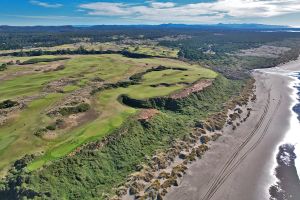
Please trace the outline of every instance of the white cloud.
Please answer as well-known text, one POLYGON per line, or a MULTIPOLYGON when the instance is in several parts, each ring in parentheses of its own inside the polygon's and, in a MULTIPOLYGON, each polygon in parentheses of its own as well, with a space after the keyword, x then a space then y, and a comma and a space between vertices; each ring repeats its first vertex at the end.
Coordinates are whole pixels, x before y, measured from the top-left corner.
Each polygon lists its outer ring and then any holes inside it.
POLYGON ((156 9, 163 8, 171 8, 175 6, 176 6, 176 4, 172 2, 160 2, 150 1, 147 3, 151 3, 149 4, 154 8, 158 8, 156 9))
POLYGON ((122 3, 118 3, 100 2, 95 2, 97 3, 93 3, 83 4, 79 6, 80 8, 89 10, 88 14, 91 15, 114 16, 123 16, 132 14, 132 12, 128 7, 128 5, 122 3))
POLYGON ((261 17, 265 18, 287 14, 300 12, 300 0, 219 0, 212 2, 205 2, 180 5, 170 2, 146 1, 144 5, 140 5, 125 3, 119 3, 101 2, 82 4, 79 7, 86 10, 88 15, 109 16, 117 16, 128 19, 143 20, 162 22, 195 22, 208 23, 221 20, 228 16, 234 19, 253 18, 261 17))
POLYGON ((241 18, 250 17, 270 17, 287 14, 293 13, 300 12, 300 0, 220 0, 216 3, 212 4, 212 9, 224 12, 230 16, 235 17, 243 17, 241 18))
POLYGON ((30 0, 30 2, 31 4, 43 7, 50 8, 58 8, 63 6, 63 5, 58 3, 52 4, 36 0, 30 0))
POLYGON ((56 15, 5 15, 3 16, 12 17, 22 18, 35 19, 40 19, 45 20, 43 19, 58 20, 69 20, 80 19, 84 19, 91 20, 96 18, 92 17, 88 17, 72 16, 56 15))

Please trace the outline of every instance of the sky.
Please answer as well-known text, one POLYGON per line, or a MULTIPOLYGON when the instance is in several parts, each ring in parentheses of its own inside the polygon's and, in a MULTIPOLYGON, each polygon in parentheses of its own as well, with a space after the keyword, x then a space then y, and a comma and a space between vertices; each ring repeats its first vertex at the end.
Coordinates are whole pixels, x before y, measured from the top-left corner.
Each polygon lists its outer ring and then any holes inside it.
POLYGON ((15 25, 19 26, 44 25, 91 25, 114 24, 162 24, 169 23, 192 24, 240 23, 254 23, 280 25, 287 25, 296 27, 300 27, 300 0, 175 0, 99 0, 0 0, 0 25, 15 25))

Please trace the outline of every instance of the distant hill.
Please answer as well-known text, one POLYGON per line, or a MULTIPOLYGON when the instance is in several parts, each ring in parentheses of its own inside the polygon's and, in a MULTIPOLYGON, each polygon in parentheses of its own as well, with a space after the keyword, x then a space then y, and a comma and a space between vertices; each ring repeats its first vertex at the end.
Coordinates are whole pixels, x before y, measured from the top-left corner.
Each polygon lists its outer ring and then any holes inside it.
POLYGON ((288 26, 274 25, 256 24, 226 24, 220 23, 218 24, 203 24, 195 25, 177 24, 163 24, 159 26, 165 27, 188 28, 217 28, 236 29, 287 29, 292 28, 288 26))
POLYGON ((259 30, 260 31, 264 30, 269 31, 291 31, 295 30, 299 31, 300 29, 294 28, 287 26, 274 25, 256 24, 224 24, 220 23, 218 24, 201 24, 197 25, 177 24, 172 24, 150 25, 98 25, 88 26, 84 25, 68 26, 0 26, 0 32, 68 32, 84 30, 117 30, 124 29, 122 30, 131 29, 185 29, 208 30, 240 30, 255 31, 259 30))

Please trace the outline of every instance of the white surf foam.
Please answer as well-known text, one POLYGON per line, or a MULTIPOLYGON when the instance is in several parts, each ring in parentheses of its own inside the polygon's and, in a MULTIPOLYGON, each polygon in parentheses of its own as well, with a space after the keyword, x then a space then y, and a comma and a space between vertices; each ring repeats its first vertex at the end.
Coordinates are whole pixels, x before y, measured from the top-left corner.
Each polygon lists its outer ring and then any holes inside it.
MULTIPOLYGON (((295 106, 300 103, 299 99, 297 86, 300 86, 300 80, 298 79, 298 75, 300 71, 296 71, 292 70, 284 69, 280 67, 276 67, 265 70, 260 70, 265 73, 269 73, 274 74, 285 76, 292 78, 292 80, 288 86, 292 91, 290 95, 292 102, 289 108, 288 108, 290 112, 289 116, 286 116, 290 118, 289 122, 288 129, 284 134, 284 137, 282 141, 278 144, 275 151, 274 150, 273 159, 273 166, 270 172, 274 175, 275 168, 277 167, 277 162, 276 157, 278 153, 279 146, 289 143, 295 146, 295 155, 296 153, 297 157, 295 160, 295 164, 298 174, 299 179, 300 177, 299 175, 300 171, 300 123, 298 119, 298 114, 293 110, 294 106, 295 106)), ((291 64, 295 65, 295 62, 291 64)), ((299 70, 300 68, 300 63, 299 65, 299 70)))
POLYGON ((291 65, 293 70, 287 69, 290 67, 283 67, 281 66, 267 69, 263 69, 255 70, 264 73, 274 74, 284 76, 291 78, 288 86, 292 91, 290 95, 292 101, 289 108, 286 108, 290 111, 287 117, 289 118, 289 122, 287 131, 285 131, 283 140, 278 143, 276 147, 273 151, 272 159, 272 163, 270 163, 270 169, 269 173, 268 183, 266 183, 266 190, 265 188, 266 193, 264 199, 269 199, 269 187, 277 182, 278 180, 275 175, 275 170, 278 165, 276 158, 279 151, 279 148, 281 145, 289 143, 295 146, 295 153, 297 157, 295 161, 295 165, 298 173, 298 179, 300 176, 300 124, 297 113, 294 112, 293 107, 299 103, 299 97, 297 93, 299 92, 296 86, 300 86, 300 81, 296 75, 300 72, 295 70, 295 66, 299 66, 298 70, 300 70, 300 58, 297 63, 297 61, 295 61, 282 66, 286 66, 291 65))
POLYGON ((290 122, 289 120, 290 125, 288 130, 286 133, 284 138, 282 142, 283 144, 287 143, 292 144, 295 146, 295 153, 297 157, 295 160, 295 165, 298 173, 298 177, 299 177, 300 167, 300 123, 298 117, 298 113, 294 112, 293 107, 300 103, 299 101, 298 90, 296 87, 300 86, 300 81, 297 76, 299 76, 298 73, 300 72, 294 72, 289 74, 289 76, 293 78, 293 80, 290 84, 289 86, 292 90, 293 91, 291 95, 292 101, 293 101, 289 109, 290 109, 291 113, 290 122))

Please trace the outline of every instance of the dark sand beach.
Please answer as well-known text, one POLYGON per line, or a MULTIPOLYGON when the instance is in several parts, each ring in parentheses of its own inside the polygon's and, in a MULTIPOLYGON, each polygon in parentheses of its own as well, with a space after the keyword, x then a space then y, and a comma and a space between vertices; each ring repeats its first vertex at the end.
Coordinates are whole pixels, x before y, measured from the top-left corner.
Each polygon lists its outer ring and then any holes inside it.
POLYGON ((290 86, 293 79, 286 75, 286 72, 300 70, 300 59, 272 69, 253 71, 253 76, 256 80, 256 90, 257 100, 250 105, 253 110, 249 119, 234 131, 230 128, 224 128, 222 137, 211 145, 209 151, 199 160, 189 165, 187 173, 182 179, 178 187, 173 187, 171 191, 167 194, 165 199, 172 200, 176 199, 181 200, 259 200, 270 199, 269 188, 278 181, 278 177, 275 176, 276 158, 279 146, 284 140, 286 134, 290 127, 290 120, 293 111, 290 109, 293 102, 291 95, 293 91, 290 86))

